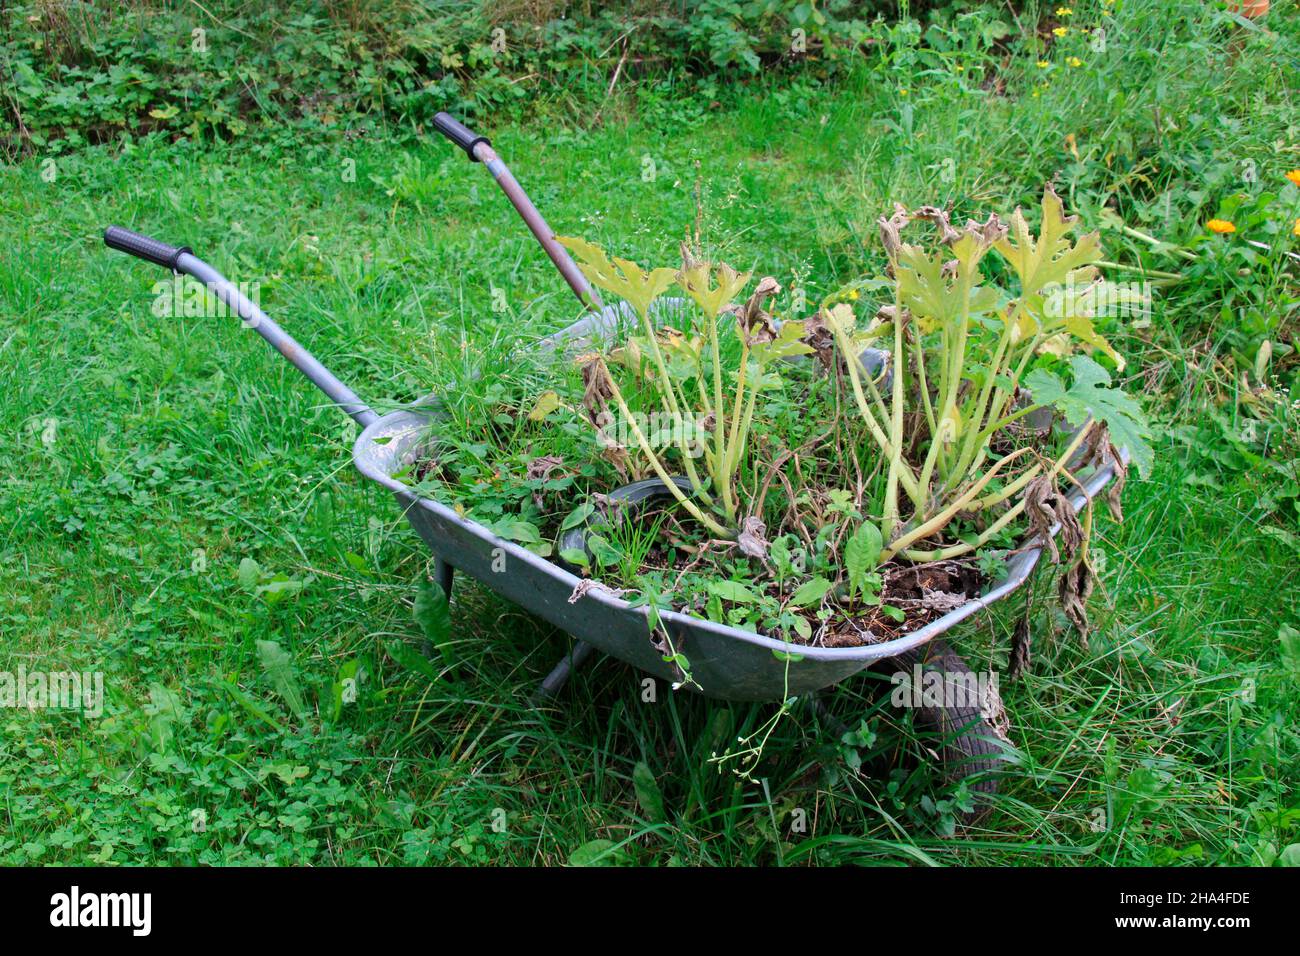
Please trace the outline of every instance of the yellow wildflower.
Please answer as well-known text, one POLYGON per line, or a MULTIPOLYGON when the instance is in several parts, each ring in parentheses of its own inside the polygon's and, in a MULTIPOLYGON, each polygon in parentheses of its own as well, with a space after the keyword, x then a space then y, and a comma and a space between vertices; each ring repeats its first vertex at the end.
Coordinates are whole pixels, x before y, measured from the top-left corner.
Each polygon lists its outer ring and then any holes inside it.
POLYGON ((1067 64, 1072 67, 1077 67, 1081 66, 1083 61, 1079 58, 1075 56, 1070 56, 1072 57, 1067 58, 1067 64))
POLYGON ((1300 167, 1289 171, 1285 174, 1285 178, 1298 187, 1300 187, 1300 167))
POLYGON ((1293 227, 1293 235, 1300 237, 1300 218, 1297 218, 1293 227))
POLYGON ((1041 69, 1045 69, 1050 66, 1050 62, 1046 60, 1037 60, 1037 66, 1041 69))
POLYGON ((1058 37, 1065 37, 1069 32, 1069 28, 1064 26, 1060 26, 1053 29, 1053 34, 1058 37))
POLYGON ((1211 231, 1218 234, 1227 234, 1234 233, 1236 229, 1235 225, 1228 221, 1215 218, 1210 220, 1207 224, 1207 228, 1211 231))
POLYGON ((1058 7, 1055 12, 1058 17, 1067 17, 1073 15, 1073 10, 1068 7, 1058 7))

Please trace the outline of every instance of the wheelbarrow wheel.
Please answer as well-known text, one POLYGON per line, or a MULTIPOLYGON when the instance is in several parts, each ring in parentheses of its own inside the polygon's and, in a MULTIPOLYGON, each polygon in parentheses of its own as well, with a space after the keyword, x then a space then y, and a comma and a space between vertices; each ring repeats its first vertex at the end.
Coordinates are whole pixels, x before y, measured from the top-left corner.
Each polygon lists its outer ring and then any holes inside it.
MULTIPOLYGON (((915 721, 920 728, 937 736, 940 741, 939 751, 945 780, 956 784, 966 779, 975 799, 975 809, 963 815, 963 822, 974 823, 987 812, 998 789, 998 774, 1003 758, 998 734, 983 713, 978 702, 965 701, 959 705, 941 706, 925 703, 923 694, 922 702, 916 709, 915 721)), ((975 687, 974 675, 963 659, 946 643, 936 640, 886 660, 884 666, 911 673, 918 664, 924 673, 940 673, 944 686, 975 687)))

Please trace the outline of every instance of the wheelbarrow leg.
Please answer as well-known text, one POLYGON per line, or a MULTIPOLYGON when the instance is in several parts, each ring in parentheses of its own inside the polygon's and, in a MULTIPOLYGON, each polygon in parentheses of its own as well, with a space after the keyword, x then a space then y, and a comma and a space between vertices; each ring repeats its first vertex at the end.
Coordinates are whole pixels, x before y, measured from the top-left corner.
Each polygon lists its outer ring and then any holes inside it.
POLYGON ((542 682, 534 693, 532 699, 535 704, 543 703, 553 698, 567 682, 573 671, 589 658, 594 650, 592 646, 582 641, 576 641, 570 653, 561 659, 542 682))
MULTIPOLYGON (((450 602, 452 595, 454 567, 435 555, 433 573, 433 581, 443 592, 448 602, 450 602)), ((423 655, 431 661, 436 661, 440 657, 431 639, 425 638, 422 643, 421 647, 423 655)))
POLYGON ((446 597, 450 601, 452 595, 454 567, 440 558, 435 557, 434 568, 434 580, 443 591, 446 597))

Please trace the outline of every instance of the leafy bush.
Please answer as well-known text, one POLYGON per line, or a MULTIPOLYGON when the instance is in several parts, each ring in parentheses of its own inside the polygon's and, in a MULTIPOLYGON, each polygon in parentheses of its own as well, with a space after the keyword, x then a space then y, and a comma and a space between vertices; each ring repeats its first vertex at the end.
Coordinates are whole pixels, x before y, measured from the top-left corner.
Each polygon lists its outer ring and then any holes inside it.
MULTIPOLYGON (((0 102, 0 148, 8 152, 51 151, 158 131, 172 136, 229 139, 257 131, 271 135, 288 123, 303 132, 362 134, 379 125, 416 129, 440 109, 471 116, 513 117, 524 111, 555 107, 584 116, 620 82, 626 88, 646 79, 671 81, 674 95, 722 95, 713 79, 742 80, 794 64, 816 77, 830 74, 879 32, 870 19, 893 8, 887 3, 700 0, 602 5, 523 0, 502 4, 483 0, 328 2, 289 0, 272 4, 144 2, 102 5, 76 0, 47 0, 0 6, 0 70, 5 94, 0 102)), ((997 41, 1008 31, 1001 21, 979 14, 978 30, 965 29, 973 14, 959 13, 951 28, 935 27, 924 37, 940 51, 997 41)))

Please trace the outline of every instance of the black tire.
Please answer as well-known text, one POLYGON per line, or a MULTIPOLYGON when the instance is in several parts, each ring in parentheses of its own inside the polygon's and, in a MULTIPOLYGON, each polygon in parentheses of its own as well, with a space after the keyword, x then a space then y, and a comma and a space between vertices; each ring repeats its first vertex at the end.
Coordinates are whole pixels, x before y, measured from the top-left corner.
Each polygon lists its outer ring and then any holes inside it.
MULTIPOLYGON (((937 706, 922 704, 916 708, 915 725, 939 738, 942 771, 946 780, 955 784, 968 779, 970 789, 975 796, 975 810, 963 815, 965 823, 973 823, 986 813, 998 788, 998 774, 1004 762, 999 735, 983 715, 977 701, 957 706, 937 706)), ((911 673, 918 663, 924 672, 939 672, 946 687, 951 677, 968 687, 974 675, 963 659, 944 642, 936 640, 882 662, 883 668, 911 673)))

